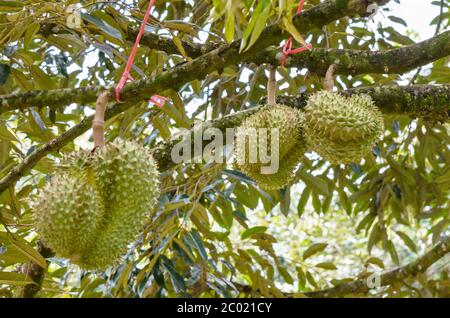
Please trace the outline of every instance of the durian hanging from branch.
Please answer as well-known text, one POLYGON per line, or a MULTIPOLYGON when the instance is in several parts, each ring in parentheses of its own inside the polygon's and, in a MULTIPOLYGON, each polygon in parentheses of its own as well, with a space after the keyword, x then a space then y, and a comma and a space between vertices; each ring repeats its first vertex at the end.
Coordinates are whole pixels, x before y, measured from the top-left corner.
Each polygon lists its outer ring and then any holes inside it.
POLYGON ((313 150, 327 160, 334 164, 358 162, 369 153, 381 137, 384 130, 384 123, 381 111, 375 105, 371 97, 367 95, 354 95, 350 97, 345 97, 337 93, 332 92, 333 86, 333 74, 335 66, 331 65, 326 74, 324 85, 325 90, 317 92, 310 97, 304 110, 305 120, 305 136, 309 149, 313 150))
POLYGON ((276 67, 271 67, 267 88, 268 94, 268 104, 256 113, 245 119, 237 131, 235 139, 234 153, 235 161, 235 167, 256 181, 259 186, 266 190, 270 190, 281 189, 290 183, 294 176, 294 171, 305 151, 305 143, 303 135, 303 124, 304 118, 301 111, 284 105, 276 104, 275 100, 276 90, 276 67))
POLYGON ((66 258, 86 269, 104 269, 117 263, 127 250, 129 244, 134 241, 143 228, 151 219, 154 206, 159 193, 158 170, 150 152, 136 142, 119 140, 105 145, 104 138, 104 112, 109 96, 104 92, 97 100, 95 117, 93 123, 94 150, 72 153, 64 158, 49 182, 41 192, 34 207, 34 213, 37 231, 46 243, 58 256, 66 258))

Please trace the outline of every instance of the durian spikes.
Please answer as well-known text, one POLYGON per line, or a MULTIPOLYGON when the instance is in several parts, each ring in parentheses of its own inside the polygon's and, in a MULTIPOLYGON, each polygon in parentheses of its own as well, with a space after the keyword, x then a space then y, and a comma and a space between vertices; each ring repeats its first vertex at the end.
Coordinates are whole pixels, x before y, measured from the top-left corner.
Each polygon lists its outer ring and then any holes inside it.
POLYGON ((345 97, 333 92, 325 91, 320 91, 310 97, 304 110, 305 120, 305 137, 309 147, 327 160, 334 164, 345 163, 358 162, 371 151, 383 133, 384 127, 383 117, 379 109, 375 106, 373 101, 369 95, 356 95, 349 97, 345 97))
POLYGON ((92 155, 88 152, 79 152, 67 156, 51 180, 44 188, 37 199, 34 210, 37 231, 48 246, 54 250, 58 256, 66 258, 86 269, 104 269, 109 266, 117 264, 129 245, 152 218, 151 212, 159 193, 158 171, 150 152, 135 142, 118 140, 98 149, 92 155))
POLYGON ((299 110, 283 105, 267 105, 259 111, 245 119, 237 131, 236 135, 234 151, 235 157, 235 167, 256 181, 261 188, 268 190, 273 190, 285 187, 292 179, 294 175, 294 170, 305 151, 305 144, 303 136, 303 115, 299 110), (262 173, 261 168, 269 165, 267 163, 263 163, 260 157, 260 153, 266 153, 270 158, 273 151, 278 151, 279 168, 275 173, 262 173), (278 129, 279 142, 275 143, 276 149, 271 149, 272 142, 270 136, 272 128, 278 129), (254 142, 249 142, 248 137, 250 131, 257 133, 253 137, 254 142), (264 134, 269 135, 264 143, 259 142, 263 136, 259 134, 264 134), (255 154, 257 158, 256 162, 252 162, 252 158, 251 154, 255 154), (268 130, 260 130, 265 127, 268 130))

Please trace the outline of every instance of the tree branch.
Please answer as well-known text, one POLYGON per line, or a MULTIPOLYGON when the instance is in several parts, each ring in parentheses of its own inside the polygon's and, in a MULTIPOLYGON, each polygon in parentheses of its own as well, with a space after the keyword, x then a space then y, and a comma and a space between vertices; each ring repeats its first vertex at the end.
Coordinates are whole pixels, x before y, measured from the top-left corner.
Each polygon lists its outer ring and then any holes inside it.
MULTIPOLYGON (((369 73, 384 74, 399 74, 404 73, 450 55, 450 30, 429 39, 412 45, 399 48, 382 51, 372 51, 341 49, 325 49, 319 48, 304 52, 290 57, 287 66, 292 67, 307 68, 311 71, 320 75, 324 75, 331 64, 336 64, 336 74, 348 75, 371 74, 369 73)), ((260 59, 253 59, 256 64, 269 63, 273 62, 277 52, 274 50, 267 50, 265 55, 262 55, 260 59)))
MULTIPOLYGON (((375 103, 383 113, 387 114, 408 115, 413 118, 420 117, 427 120, 440 121, 446 121, 450 120, 450 85, 415 85, 411 86, 379 86, 355 88, 339 92, 347 97, 356 94, 368 94, 373 98, 375 103)), ((208 122, 203 123, 202 130, 212 127, 217 128, 223 131, 227 128, 238 127, 245 118, 258 111, 263 106, 258 106, 246 110, 237 112, 208 122)), ((172 168, 175 164, 171 161, 171 151, 173 147, 180 140, 173 140, 167 142, 161 143, 153 149, 153 155, 158 164, 159 169, 162 171, 172 168)), ((306 106, 310 93, 305 93, 295 96, 277 96, 277 103, 301 109, 306 106)), ((265 103, 265 98, 260 102, 265 103)))
MULTIPOLYGON (((228 45, 223 45, 189 62, 177 66, 170 71, 166 71, 157 76, 126 84, 121 94, 122 101, 135 102, 151 95, 156 92, 169 88, 176 89, 187 83, 196 79, 202 79, 208 74, 214 71, 221 71, 224 67, 242 62, 252 62, 262 58, 267 53, 265 48, 277 44, 288 35, 276 24, 272 24, 264 29, 258 41, 247 51, 240 54, 240 39, 228 45)), ((52 107, 72 103, 78 103, 82 104, 94 102, 101 91, 108 90, 113 94, 114 87, 93 86, 70 89, 62 89, 46 91, 36 91, 0 96, 0 113, 17 109, 22 110, 34 106, 47 106, 52 107)), ((381 5, 391 0, 349 0, 345 1, 331 0, 320 4, 295 16, 293 22, 302 32, 306 33, 315 28, 319 28, 335 20, 348 16, 365 15, 368 3, 377 3, 381 5)))
MULTIPOLYGON (((409 277, 415 277, 420 273, 424 273, 429 267, 438 261, 450 252, 450 236, 445 237, 428 252, 414 261, 402 267, 397 268, 380 275, 380 286, 388 286, 401 281, 409 277)), ((370 290, 367 283, 367 278, 361 278, 347 283, 343 283, 331 288, 317 291, 302 293, 289 293, 285 292, 282 294, 286 297, 295 297, 299 295, 302 295, 313 298, 322 298, 341 297, 359 294, 367 294, 370 290)), ((250 286, 237 283, 233 283, 241 292, 246 293, 256 292, 250 286)))
MULTIPOLYGON (((450 118, 450 84, 444 85, 421 85, 399 86, 394 85, 384 86, 372 86, 352 88, 344 91, 340 91, 341 95, 350 96, 356 94, 366 94, 371 96, 375 103, 381 110, 384 114, 398 114, 407 115, 413 118, 422 118, 426 120, 437 121, 448 121, 450 118)), ((277 102, 283 104, 293 107, 300 108, 304 107, 310 95, 309 93, 303 93, 295 96, 277 96, 277 102)))
MULTIPOLYGON (((289 66, 306 67, 311 71, 321 75, 325 74, 330 64, 335 63, 336 67, 335 74, 352 75, 375 73, 381 74, 390 73, 402 73, 450 55, 450 30, 442 34, 425 41, 413 45, 386 51, 371 51, 328 49, 315 49, 290 58, 289 66)), ((47 91, 37 90, 21 93, 0 96, 0 113, 18 109, 22 110, 34 106, 47 106, 55 108, 63 104, 75 103, 84 104, 95 101, 99 93, 107 88, 103 86, 91 86, 71 89, 59 89, 47 91)), ((269 63, 273 65, 277 64, 276 56, 278 49, 266 49, 264 54, 248 58, 247 61, 258 64, 269 63)), ((139 82, 127 84, 128 89, 133 90, 136 95, 132 96, 134 100, 144 98, 149 95, 142 91, 147 87, 139 82)), ((113 93, 113 88, 109 88, 110 92, 113 93)))
MULTIPOLYGON (((416 85, 412 86, 381 86, 356 88, 340 92, 348 96, 355 94, 369 94, 374 99, 376 104, 385 114, 407 114, 413 117, 422 116, 428 119, 439 120, 448 120, 450 115, 450 85, 435 86, 431 85, 416 85)), ((7 189, 10 185, 17 181, 34 166, 42 158, 51 152, 56 151, 85 132, 90 128, 93 116, 85 117, 79 124, 37 149, 11 170, 0 182, 0 193, 7 189)), ((245 118, 259 110, 261 106, 255 107, 204 123, 202 128, 214 127, 223 130, 240 125, 245 118)), ((160 171, 164 171, 176 165, 171 160, 171 148, 180 140, 172 140, 157 145, 153 150, 153 155, 158 164, 160 171)), ((305 93, 297 96, 278 96, 277 102, 293 107, 301 108, 305 106, 310 94, 305 93)), ((134 104, 129 103, 125 104, 116 104, 108 108, 105 115, 105 120, 109 119, 130 108, 134 104)))
MULTIPOLYGON (((418 273, 423 273, 433 264, 450 252, 450 236, 445 237, 428 252, 414 261, 404 266, 380 275, 380 286, 389 286, 396 282, 399 282, 408 277, 415 277, 418 273)), ((340 297, 351 294, 366 294, 370 289, 367 283, 367 279, 359 279, 355 281, 341 284, 331 288, 319 291, 305 293, 306 296, 319 298, 324 297, 340 297)))

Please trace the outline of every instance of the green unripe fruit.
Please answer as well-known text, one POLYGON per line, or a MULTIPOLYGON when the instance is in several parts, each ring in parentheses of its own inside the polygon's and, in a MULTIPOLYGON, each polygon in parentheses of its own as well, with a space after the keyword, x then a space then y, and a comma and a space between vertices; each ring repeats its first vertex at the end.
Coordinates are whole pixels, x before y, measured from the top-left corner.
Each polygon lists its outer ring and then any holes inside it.
POLYGON ((69 258, 82 253, 94 243, 94 238, 96 234, 101 227, 101 221, 103 210, 97 201, 98 194, 95 189, 86 179, 85 174, 71 175, 66 172, 61 172, 61 174, 55 175, 42 191, 35 210, 36 226, 36 230, 59 256, 69 258))
POLYGON ((334 164, 345 163, 358 162, 370 152, 382 135, 384 128, 384 124, 382 115, 379 109, 375 106, 373 101, 369 95, 355 95, 350 97, 346 97, 333 92, 321 91, 311 96, 304 110, 305 118, 305 137, 309 147, 327 160, 334 164))
POLYGON ((293 172, 296 166, 299 162, 305 151, 305 142, 303 136, 303 124, 304 120, 303 115, 299 110, 283 105, 267 105, 259 111, 245 119, 237 131, 234 150, 235 160, 234 164, 236 168, 255 180, 260 187, 267 190, 273 190, 282 188, 288 184, 294 176, 293 172), (273 173, 262 173, 261 168, 269 166, 268 159, 273 157, 274 151, 278 152, 278 159, 279 165, 278 170, 273 173), (272 145, 272 128, 278 132, 278 143, 275 138, 272 145), (267 158, 263 159, 260 154, 267 154, 267 158), (250 135, 253 141, 248 140, 250 135), (260 130, 264 128, 268 130, 260 130))
POLYGON ((126 251, 128 246, 142 230, 152 217, 151 212, 159 193, 158 171, 151 154, 143 147, 133 142, 119 140, 99 149, 91 155, 87 152, 78 152, 67 157, 62 163, 56 174, 39 195, 35 208, 36 229, 48 246, 54 250, 59 256, 71 259, 75 263, 86 269, 103 269, 117 263, 126 251))

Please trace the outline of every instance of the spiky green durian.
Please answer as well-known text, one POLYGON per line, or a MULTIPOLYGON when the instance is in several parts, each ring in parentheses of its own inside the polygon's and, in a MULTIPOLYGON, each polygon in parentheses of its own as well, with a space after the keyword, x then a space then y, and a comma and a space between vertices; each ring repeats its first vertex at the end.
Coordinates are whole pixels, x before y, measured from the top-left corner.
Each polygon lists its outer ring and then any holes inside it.
POLYGON ((132 142, 120 142, 109 144, 98 151, 93 159, 92 164, 98 187, 108 213, 104 221, 105 225, 92 249, 86 254, 83 260, 89 267, 105 267, 118 260, 126 252, 128 244, 134 240, 151 218, 151 212, 159 193, 158 173, 156 165, 150 153, 140 145, 132 142))
POLYGON ((327 160, 334 164, 343 163, 359 162, 362 158, 370 152, 383 133, 384 127, 383 117, 379 109, 375 106, 373 101, 369 95, 355 95, 350 97, 346 97, 332 92, 324 91, 320 91, 309 98, 307 105, 304 110, 305 118, 305 137, 309 147, 327 160))
POLYGON ((34 210, 36 222, 36 230, 47 243, 55 252, 58 255, 65 258, 74 259, 78 258, 78 255, 91 247, 94 241, 96 235, 101 228, 101 222, 103 211, 102 203, 96 190, 90 183, 86 181, 86 175, 82 173, 73 174, 62 171, 61 174, 55 175, 42 191, 38 199, 34 210))
POLYGON ((157 167, 149 151, 134 142, 118 140, 99 149, 92 154, 81 151, 70 155, 64 159, 56 174, 40 194, 35 207, 35 216, 37 230, 45 241, 59 256, 69 258, 75 263, 86 269, 103 269, 118 262, 127 249, 128 244, 132 242, 150 219, 152 208, 159 193, 159 187, 157 167))
POLYGON ((273 190, 282 188, 288 184, 292 179, 294 170, 305 151, 305 142, 303 136, 303 115, 299 110, 283 105, 275 104, 277 105, 267 105, 259 111, 245 119, 237 131, 235 141, 234 153, 235 159, 234 164, 236 168, 255 180, 260 187, 267 190, 273 190), (279 166, 277 171, 264 173, 260 168, 267 167, 271 164, 266 162, 259 157, 260 153, 265 154, 270 158, 274 151, 278 151, 278 156, 279 166), (271 129, 277 129, 279 142, 272 146, 271 129), (250 142, 247 136, 251 136, 255 142, 250 142), (267 131, 259 130, 266 127, 267 131), (251 153, 256 157, 252 158, 251 153))

